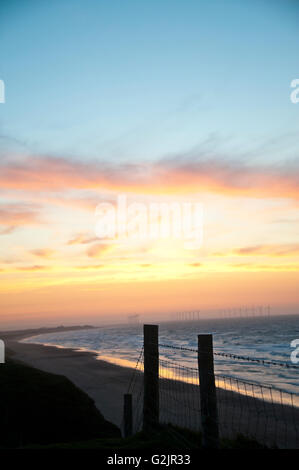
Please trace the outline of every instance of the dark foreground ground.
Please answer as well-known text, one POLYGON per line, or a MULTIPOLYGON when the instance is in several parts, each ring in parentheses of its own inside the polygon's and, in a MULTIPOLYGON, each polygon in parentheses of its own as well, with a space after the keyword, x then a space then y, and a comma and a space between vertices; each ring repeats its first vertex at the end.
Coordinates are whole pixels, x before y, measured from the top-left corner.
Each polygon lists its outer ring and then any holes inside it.
POLYGON ((0 447, 20 447, 32 444, 44 444, 74 441, 103 437, 120 437, 120 430, 113 424, 105 420, 91 398, 74 385, 71 381, 60 375, 50 374, 14 361, 10 360, 0 366, 0 414, 1 418, 0 435, 0 447))

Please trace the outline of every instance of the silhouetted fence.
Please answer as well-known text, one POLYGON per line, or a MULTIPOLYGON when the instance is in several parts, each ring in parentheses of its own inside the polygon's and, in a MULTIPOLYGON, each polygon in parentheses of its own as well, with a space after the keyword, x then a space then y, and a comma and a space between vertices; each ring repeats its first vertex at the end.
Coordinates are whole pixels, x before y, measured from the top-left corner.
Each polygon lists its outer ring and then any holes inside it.
MULTIPOLYGON (((159 348, 184 349, 198 354, 198 367, 187 367, 175 361, 159 358, 158 340, 151 343, 151 334, 145 325, 145 341, 135 368, 128 391, 131 396, 132 403, 131 430, 133 434, 143 429, 147 430, 157 424, 172 424, 173 438, 177 437, 175 427, 201 432, 204 447, 218 447, 218 434, 221 439, 235 439, 241 435, 246 438, 255 440, 259 443, 268 447, 289 448, 299 448, 299 395, 281 390, 274 387, 242 379, 214 373, 212 356, 224 354, 212 351, 212 335, 199 335, 199 350, 159 344, 159 348)), ((287 364, 268 361, 260 361, 260 366, 272 364, 283 367, 287 364)), ((237 360, 250 360, 250 358, 230 355, 237 360)), ((158 337, 158 326, 150 330, 158 337)))

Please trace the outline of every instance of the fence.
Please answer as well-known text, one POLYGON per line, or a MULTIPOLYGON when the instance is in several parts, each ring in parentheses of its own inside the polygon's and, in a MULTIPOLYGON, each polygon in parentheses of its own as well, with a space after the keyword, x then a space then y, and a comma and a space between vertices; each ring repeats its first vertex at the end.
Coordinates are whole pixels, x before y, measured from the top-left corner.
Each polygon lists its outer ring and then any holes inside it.
MULTIPOLYGON (((180 428, 202 433, 204 447, 218 447, 218 436, 224 446, 225 439, 234 440, 239 436, 252 439, 262 445, 273 448, 299 448, 299 395, 281 390, 274 387, 237 378, 213 373, 213 357, 229 355, 212 350, 212 335, 199 335, 199 349, 178 348, 165 344, 158 344, 158 327, 144 325, 144 346, 141 351, 127 392, 131 397, 131 408, 127 409, 127 420, 132 409, 131 427, 126 431, 126 435, 153 427, 158 423, 169 425, 174 437, 182 442, 182 436, 176 436, 176 429, 180 428), (158 347, 191 351, 198 356, 198 367, 186 367, 178 362, 159 358, 158 347)), ((287 364, 262 360, 229 354, 235 360, 253 360, 261 367, 276 366, 286 368, 287 364)))

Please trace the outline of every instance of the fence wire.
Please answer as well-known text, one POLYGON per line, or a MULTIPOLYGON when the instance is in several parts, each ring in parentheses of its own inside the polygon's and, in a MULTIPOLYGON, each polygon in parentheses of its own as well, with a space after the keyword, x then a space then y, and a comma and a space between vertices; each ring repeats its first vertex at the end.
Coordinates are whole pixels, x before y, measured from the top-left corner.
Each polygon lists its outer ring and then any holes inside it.
MULTIPOLYGON (((215 374, 215 381, 217 401, 219 434, 221 439, 235 440, 239 436, 256 441, 258 444, 273 448, 299 448, 299 399, 298 395, 269 386, 219 374, 215 374)), ((160 423, 170 425, 197 432, 201 432, 200 382, 198 369, 183 365, 176 361, 159 358, 159 379, 160 423)), ((133 434, 142 430, 143 416, 143 381, 144 357, 142 349, 134 371, 128 392, 132 394, 133 412, 133 434)), ((160 347, 172 347, 169 345, 160 345, 160 347)))
POLYGON ((220 375, 216 374, 215 378, 217 401, 219 430, 220 436, 225 438, 234 439, 239 435, 255 440, 259 443, 271 448, 299 448, 299 408, 295 406, 295 395, 275 388, 258 383, 253 383, 237 378, 220 375))

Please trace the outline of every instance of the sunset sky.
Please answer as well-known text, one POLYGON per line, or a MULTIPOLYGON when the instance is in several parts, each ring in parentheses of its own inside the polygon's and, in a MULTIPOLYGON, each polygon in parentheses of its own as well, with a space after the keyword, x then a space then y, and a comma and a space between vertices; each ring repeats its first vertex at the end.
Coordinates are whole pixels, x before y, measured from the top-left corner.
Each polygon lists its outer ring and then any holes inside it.
POLYGON ((290 102, 291 80, 298 78, 299 2, 288 0, 259 1, 127 0, 54 0, 50 2, 2 0, 0 7, 0 78, 5 82, 5 103, 0 105, 0 327, 70 323, 98 322, 130 313, 160 313, 192 309, 217 309, 256 304, 272 305, 277 312, 295 312, 299 299, 299 159, 299 104, 290 102), (200 250, 186 250, 180 240, 163 240, 125 245, 99 243, 95 233, 95 207, 102 201, 113 202, 120 193, 135 201, 190 201, 202 203, 204 208, 204 240, 200 250))

